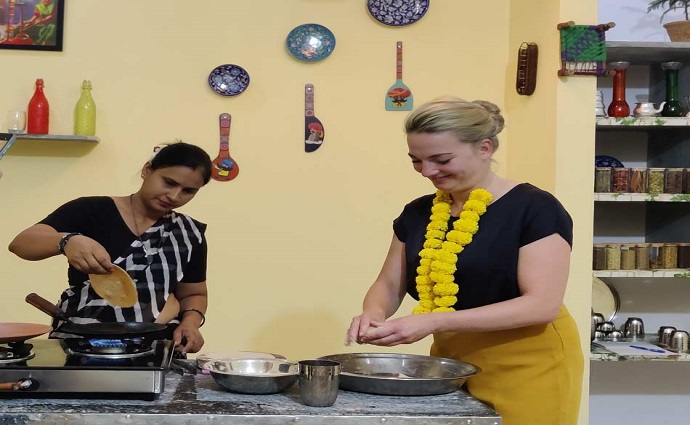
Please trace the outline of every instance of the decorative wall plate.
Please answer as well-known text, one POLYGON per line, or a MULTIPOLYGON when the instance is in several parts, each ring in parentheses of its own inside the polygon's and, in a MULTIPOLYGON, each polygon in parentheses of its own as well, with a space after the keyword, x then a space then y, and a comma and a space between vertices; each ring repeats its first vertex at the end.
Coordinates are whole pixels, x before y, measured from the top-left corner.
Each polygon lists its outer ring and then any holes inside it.
POLYGON ((427 11, 429 7, 430 0, 367 0, 367 8, 372 17, 383 24, 390 26, 404 26, 409 25, 417 21, 423 17, 427 11))
POLYGON ((624 164, 616 158, 609 156, 601 155, 599 156, 595 156, 595 167, 624 167, 624 164))
POLYGON ((336 44, 336 40, 334 35, 327 27, 314 23, 300 25, 291 30, 286 39, 286 46, 289 53, 296 59, 308 62, 316 62, 324 59, 332 53, 336 44))
POLYGON ((250 82, 250 78, 246 70, 238 65, 229 64, 225 64, 217 67, 209 73, 208 83, 212 90, 221 95, 226 96, 234 96, 240 94, 246 90, 250 82))

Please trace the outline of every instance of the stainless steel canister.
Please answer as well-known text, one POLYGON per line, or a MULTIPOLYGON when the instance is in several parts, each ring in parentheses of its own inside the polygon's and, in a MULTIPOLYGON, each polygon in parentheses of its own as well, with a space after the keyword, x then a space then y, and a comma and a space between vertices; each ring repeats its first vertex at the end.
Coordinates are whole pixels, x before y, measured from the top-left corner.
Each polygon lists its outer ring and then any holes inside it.
POLYGON ((682 330, 676 330, 672 332, 670 337, 669 350, 680 353, 688 353, 688 343, 690 338, 690 334, 686 331, 682 330))
POLYGON ((676 328, 672 326, 661 326, 658 331, 659 345, 667 347, 670 343, 671 338, 671 334, 676 330, 676 328))
POLYGON ((637 339, 643 339, 645 331, 643 322, 641 318, 633 317, 628 318, 623 327, 623 333, 626 338, 637 339))

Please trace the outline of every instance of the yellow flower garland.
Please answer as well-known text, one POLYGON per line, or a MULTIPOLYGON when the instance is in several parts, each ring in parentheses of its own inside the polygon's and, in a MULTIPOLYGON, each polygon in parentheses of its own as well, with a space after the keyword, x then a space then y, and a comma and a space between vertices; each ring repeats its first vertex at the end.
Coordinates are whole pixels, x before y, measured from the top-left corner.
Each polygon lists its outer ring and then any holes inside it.
POLYGON ((458 284, 454 282, 454 274, 456 270, 457 256, 472 240, 472 236, 479 230, 478 224, 480 216, 484 214, 493 197, 491 193, 483 189, 475 189, 470 194, 457 221, 453 225, 453 229, 447 232, 451 209, 451 198, 449 194, 438 190, 434 199, 423 247, 419 254, 421 258, 420 265, 417 269, 416 286, 419 296, 419 304, 413 310, 413 314, 454 311, 453 307, 457 302, 458 284))

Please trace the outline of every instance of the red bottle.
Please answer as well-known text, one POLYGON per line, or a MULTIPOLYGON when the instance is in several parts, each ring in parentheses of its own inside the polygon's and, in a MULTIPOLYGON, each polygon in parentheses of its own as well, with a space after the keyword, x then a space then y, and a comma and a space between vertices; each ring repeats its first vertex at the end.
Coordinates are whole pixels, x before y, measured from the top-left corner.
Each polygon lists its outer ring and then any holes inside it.
POLYGON ((37 79, 35 84, 36 86, 35 92, 29 103, 28 107, 27 122, 28 120, 27 133, 30 134, 48 134, 49 126, 49 103, 43 91, 44 84, 43 79, 37 79))

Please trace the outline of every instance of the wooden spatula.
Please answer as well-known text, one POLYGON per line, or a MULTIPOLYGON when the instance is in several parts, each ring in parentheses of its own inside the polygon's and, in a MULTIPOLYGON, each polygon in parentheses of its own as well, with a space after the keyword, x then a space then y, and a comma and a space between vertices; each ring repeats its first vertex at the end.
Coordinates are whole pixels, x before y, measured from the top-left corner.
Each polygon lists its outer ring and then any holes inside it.
POLYGON ((324 128, 321 122, 314 114, 314 86, 309 83, 305 85, 305 152, 312 152, 318 149, 324 141, 325 133, 324 128))
POLYGON ((219 115, 220 138, 220 146, 218 156, 212 161, 213 165, 212 170, 212 179, 219 181, 229 181, 237 177, 239 171, 239 167, 236 161, 230 156, 229 149, 229 138, 231 123, 231 115, 227 113, 223 113, 219 115))
POLYGON ((113 305, 126 308, 134 306, 138 299, 138 295, 135 284, 127 272, 121 268, 115 265, 113 271, 108 274, 89 274, 89 278, 91 282, 91 286, 98 295, 113 305))
POLYGON ((385 109, 388 111, 409 111, 413 109, 413 96, 410 89, 404 84, 402 79, 403 67, 402 57, 403 51, 403 44, 401 40, 396 43, 396 80, 393 86, 389 88, 386 94, 385 105, 385 109))

